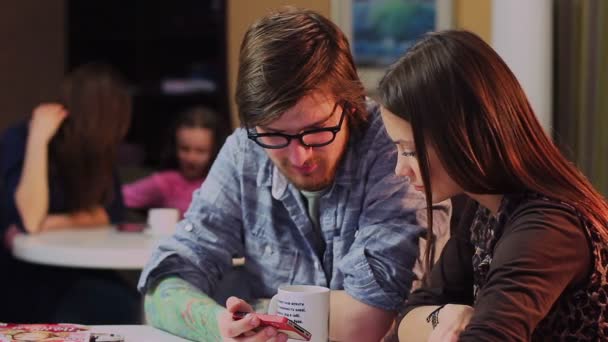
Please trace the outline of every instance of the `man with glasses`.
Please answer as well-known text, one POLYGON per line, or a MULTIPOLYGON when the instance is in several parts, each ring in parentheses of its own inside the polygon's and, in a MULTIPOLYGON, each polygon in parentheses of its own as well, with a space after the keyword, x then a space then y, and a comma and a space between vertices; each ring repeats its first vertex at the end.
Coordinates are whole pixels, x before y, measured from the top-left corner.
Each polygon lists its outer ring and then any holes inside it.
MULTIPOLYGON (((145 304, 148 323, 193 340, 266 341, 285 341, 287 337, 270 327, 258 330, 259 320, 254 314, 240 320, 232 320, 233 311, 252 311, 251 303, 260 298, 271 298, 282 284, 314 284, 331 288, 330 337, 343 341, 378 341, 386 332, 394 315, 406 298, 415 277, 412 270, 419 254, 418 238, 424 235, 425 212, 423 195, 412 190, 407 180, 394 175, 396 150, 382 126, 378 106, 365 98, 363 88, 358 78, 345 36, 332 22, 314 12, 289 8, 263 18, 249 28, 241 48, 236 101, 243 126, 228 138, 200 190, 195 192, 191 206, 173 236, 161 244, 142 273, 139 288, 146 296, 145 304), (224 308, 214 300, 227 286, 239 287, 239 298, 229 297, 224 308), (245 265, 228 276, 234 256, 245 257, 245 265)), ((450 206, 438 206, 433 218, 435 231, 447 232, 450 206)))

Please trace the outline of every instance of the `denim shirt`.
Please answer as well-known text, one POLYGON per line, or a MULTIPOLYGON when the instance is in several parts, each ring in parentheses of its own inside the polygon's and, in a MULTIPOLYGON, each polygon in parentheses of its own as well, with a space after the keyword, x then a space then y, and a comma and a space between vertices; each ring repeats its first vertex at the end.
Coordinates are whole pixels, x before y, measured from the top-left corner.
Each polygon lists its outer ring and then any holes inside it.
MULTIPOLYGON (((409 186, 407 179, 393 174, 397 155, 395 145, 390 141, 380 118, 378 106, 370 101, 368 123, 361 131, 351 135, 333 183, 320 199, 319 221, 326 248, 321 259, 314 249, 315 231, 307 212, 306 204, 299 190, 283 176, 268 157, 264 149, 249 140, 244 129, 238 129, 227 139, 201 188, 194 193, 191 205, 173 236, 161 242, 142 272, 138 287, 143 293, 163 277, 176 274, 211 295, 224 275, 231 270, 232 257, 243 256, 246 261, 237 283, 249 288, 253 298, 270 298, 282 284, 314 284, 345 291, 354 298, 369 305, 387 310, 398 310, 406 299, 415 276, 412 270, 419 254, 418 239, 424 232, 418 217, 426 217, 424 196, 409 186)), ((435 207, 434 224, 438 231, 447 232, 451 207, 447 204, 435 207)))

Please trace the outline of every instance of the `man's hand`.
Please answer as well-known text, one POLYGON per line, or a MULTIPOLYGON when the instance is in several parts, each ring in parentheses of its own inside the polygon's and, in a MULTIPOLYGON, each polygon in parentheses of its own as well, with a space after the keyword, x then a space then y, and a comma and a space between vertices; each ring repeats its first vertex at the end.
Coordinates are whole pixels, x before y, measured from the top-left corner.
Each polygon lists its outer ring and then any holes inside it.
POLYGON ((466 305, 448 304, 439 311, 438 324, 429 337, 428 342, 446 342, 457 341, 460 334, 467 326, 473 314, 474 310, 472 307, 466 305))
POLYGON ((38 141, 44 142, 48 143, 53 136, 55 135, 61 124, 68 114, 67 110, 62 105, 55 103, 43 103, 36 107, 33 112, 29 127, 30 133, 38 141))
POLYGON ((261 329, 256 329, 260 326, 260 321, 253 311, 253 308, 246 302, 236 297, 229 297, 226 302, 226 310, 222 311, 218 316, 218 325, 223 341, 260 342, 266 341, 271 342, 283 342, 287 341, 287 335, 280 333, 273 327, 265 327, 261 329), (251 312, 241 320, 233 320, 233 312, 251 312))

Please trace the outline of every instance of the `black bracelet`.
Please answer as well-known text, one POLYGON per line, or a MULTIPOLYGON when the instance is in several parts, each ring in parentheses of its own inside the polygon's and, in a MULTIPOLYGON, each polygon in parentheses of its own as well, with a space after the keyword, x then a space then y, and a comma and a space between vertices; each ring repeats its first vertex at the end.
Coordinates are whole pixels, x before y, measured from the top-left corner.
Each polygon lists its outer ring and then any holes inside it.
POLYGON ((427 323, 431 323, 432 324, 432 328, 435 329, 439 322, 438 318, 439 312, 446 304, 443 304, 434 310, 427 316, 426 321, 427 323))

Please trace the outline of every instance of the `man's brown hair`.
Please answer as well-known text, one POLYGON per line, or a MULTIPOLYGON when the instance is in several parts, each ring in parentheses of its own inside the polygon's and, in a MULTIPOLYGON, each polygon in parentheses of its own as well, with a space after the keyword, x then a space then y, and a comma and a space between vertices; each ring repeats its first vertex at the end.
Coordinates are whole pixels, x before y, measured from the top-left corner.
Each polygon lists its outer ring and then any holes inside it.
POLYGON ((332 22, 314 11, 290 7, 286 7, 261 19, 252 25, 246 33, 241 46, 236 94, 236 101, 242 124, 248 127, 267 124, 277 119, 286 111, 292 107, 303 97, 315 91, 325 92, 337 102, 345 103, 353 110, 349 111, 349 124, 355 127, 364 121, 367 115, 364 104, 364 89, 357 75, 349 44, 343 32, 332 22))

